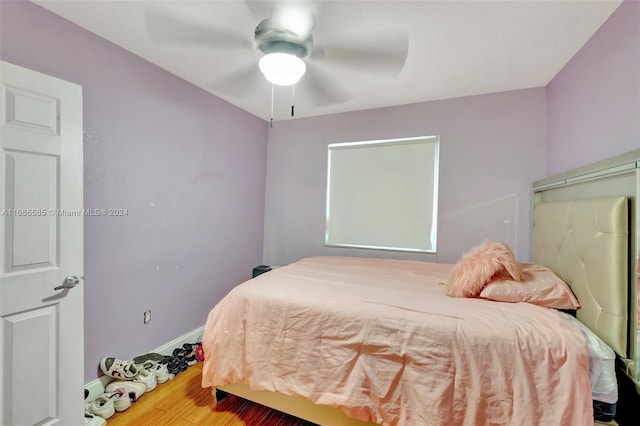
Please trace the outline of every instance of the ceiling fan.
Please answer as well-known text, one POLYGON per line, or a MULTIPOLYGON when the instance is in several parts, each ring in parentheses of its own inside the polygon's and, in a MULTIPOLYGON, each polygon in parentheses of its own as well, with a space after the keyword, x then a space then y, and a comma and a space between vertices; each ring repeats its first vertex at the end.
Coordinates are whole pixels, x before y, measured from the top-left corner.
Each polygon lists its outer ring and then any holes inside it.
MULTIPOLYGON (((352 31, 337 43, 317 44, 314 38, 317 20, 315 16, 320 15, 319 27, 328 32, 334 33, 340 28, 322 28, 322 9, 315 3, 295 1, 253 2, 247 0, 246 5, 259 22, 255 28, 253 35, 221 29, 181 17, 170 9, 157 7, 151 3, 145 10, 145 22, 149 37, 158 44, 210 47, 222 51, 226 49, 239 49, 248 53, 246 65, 215 85, 215 89, 238 96, 250 95, 258 84, 296 85, 296 90, 304 91, 307 99, 317 106, 345 102, 351 98, 351 94, 332 73, 332 69, 387 75, 397 75, 404 66, 408 51, 408 38, 405 31, 386 31, 382 28, 368 29, 355 36, 352 31), (259 51, 262 56, 256 62, 255 51, 259 51)), ((216 7, 225 7, 220 2, 216 7)), ((357 30, 357 22, 353 25, 357 30)))

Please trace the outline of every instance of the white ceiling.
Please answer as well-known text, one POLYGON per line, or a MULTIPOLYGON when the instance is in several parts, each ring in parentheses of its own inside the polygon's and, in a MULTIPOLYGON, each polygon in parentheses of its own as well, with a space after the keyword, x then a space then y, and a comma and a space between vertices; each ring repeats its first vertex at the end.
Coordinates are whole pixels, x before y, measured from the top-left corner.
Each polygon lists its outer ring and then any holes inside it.
MULTIPOLYGON (((475 1, 355 1, 315 1, 317 25, 313 35, 315 44, 372 39, 388 30, 405 30, 409 41, 408 55, 404 68, 397 76, 341 69, 324 63, 321 68, 333 78, 336 88, 341 87, 352 96, 347 102, 316 106, 305 91, 305 77, 297 84, 295 96, 296 118, 518 89, 545 86, 597 30, 620 4, 621 0, 475 1)), ((244 95, 232 77, 241 74, 242 70, 255 71, 261 54, 253 45, 253 30, 260 20, 268 17, 271 2, 223 1, 134 1, 82 0, 78 1, 36 0, 38 4, 137 55, 265 120, 269 120, 271 108, 271 85, 257 73, 253 84, 244 95), (233 49, 222 49, 213 45, 169 45, 152 41, 145 25, 145 9, 163 7, 194 29, 216 29, 231 32, 247 42, 233 49)), ((275 86, 275 120, 289 118, 291 89, 275 86)))

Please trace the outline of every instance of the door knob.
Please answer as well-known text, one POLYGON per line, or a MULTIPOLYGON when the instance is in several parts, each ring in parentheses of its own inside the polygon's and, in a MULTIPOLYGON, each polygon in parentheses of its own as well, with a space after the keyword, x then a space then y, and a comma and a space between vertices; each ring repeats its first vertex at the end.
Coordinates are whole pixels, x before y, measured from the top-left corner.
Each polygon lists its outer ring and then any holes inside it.
POLYGON ((68 276, 64 279, 62 284, 54 288, 54 290, 69 289, 75 287, 79 282, 79 278, 76 276, 68 276))

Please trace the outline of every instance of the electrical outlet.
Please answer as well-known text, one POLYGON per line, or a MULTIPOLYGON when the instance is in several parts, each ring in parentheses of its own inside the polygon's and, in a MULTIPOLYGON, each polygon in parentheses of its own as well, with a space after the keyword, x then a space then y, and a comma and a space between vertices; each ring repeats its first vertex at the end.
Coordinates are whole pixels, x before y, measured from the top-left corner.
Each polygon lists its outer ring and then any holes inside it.
POLYGON ((148 324, 151 320, 151 310, 149 310, 144 312, 143 319, 144 324, 148 324))

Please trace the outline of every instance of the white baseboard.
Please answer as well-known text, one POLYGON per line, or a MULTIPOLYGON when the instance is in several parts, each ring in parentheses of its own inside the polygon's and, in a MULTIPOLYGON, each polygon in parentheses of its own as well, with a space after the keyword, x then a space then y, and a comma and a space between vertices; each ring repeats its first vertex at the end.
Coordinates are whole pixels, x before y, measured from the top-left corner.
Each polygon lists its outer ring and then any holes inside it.
MULTIPOLYGON (((182 347, 182 344, 200 342, 203 336, 204 326, 198 328, 177 338, 170 342, 158 348, 154 349, 148 352, 158 353, 164 355, 172 355, 175 348, 182 347)), ((105 387, 114 379, 108 376, 104 375, 92 381, 85 385, 85 390, 89 391, 88 395, 85 399, 85 403, 92 401, 103 393, 104 393, 105 387)))

